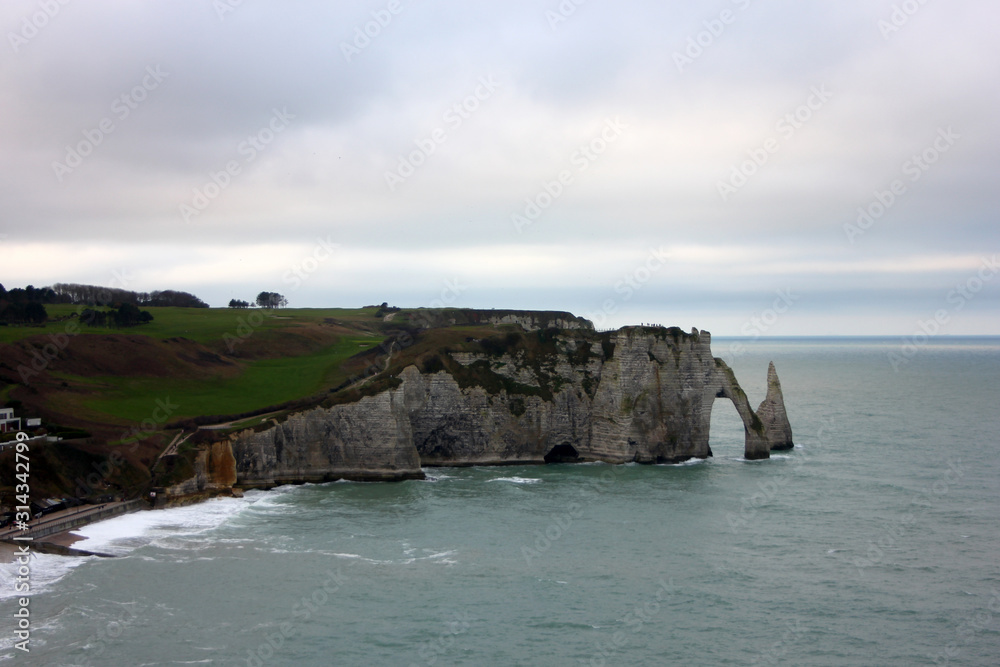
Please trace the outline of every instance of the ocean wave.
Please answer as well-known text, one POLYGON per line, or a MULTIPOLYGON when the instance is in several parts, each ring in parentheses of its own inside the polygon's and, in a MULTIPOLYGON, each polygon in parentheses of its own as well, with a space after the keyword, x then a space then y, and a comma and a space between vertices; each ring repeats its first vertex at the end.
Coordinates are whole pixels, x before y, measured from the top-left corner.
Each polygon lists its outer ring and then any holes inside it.
MULTIPOLYGON (((74 569, 86 561, 98 557, 73 557, 41 553, 32 551, 29 563, 30 571, 30 595, 37 595, 51 590, 55 584, 74 569)), ((15 562, 0 562, 0 579, 11 584, 0 587, 0 600, 22 597, 26 593, 16 591, 14 585, 20 565, 15 562)))
POLYGON ((772 454, 769 458, 765 459, 749 460, 744 457, 739 457, 731 459, 739 462, 750 463, 765 463, 770 460, 787 460, 795 458, 789 455, 777 454, 772 454))
POLYGON ((454 479, 454 476, 449 475, 445 474, 439 474, 433 475, 425 472, 425 478, 422 480, 417 480, 420 481, 433 483, 436 482, 449 479, 454 479))
POLYGON ((418 562, 425 561, 450 565, 457 564, 457 560, 451 557, 458 555, 455 550, 435 551, 427 549, 422 550, 433 552, 422 555, 413 555, 414 549, 405 549, 404 553, 407 557, 400 559, 379 559, 366 557, 359 554, 340 552, 328 552, 328 555, 339 558, 376 565, 407 565, 418 562))
POLYGON ((685 467, 705 464, 708 463, 709 459, 692 458, 692 459, 678 463, 656 464, 668 467, 685 467))
POLYGON ((189 538, 217 528, 244 510, 258 502, 266 502, 264 495, 249 495, 243 498, 218 498, 187 506, 162 510, 142 511, 124 515, 78 528, 71 533, 85 538, 74 544, 75 548, 121 556, 128 554, 138 548, 154 543, 166 548, 183 548, 183 543, 179 544, 170 538, 189 538))
MULTIPOLYGON (((66 626, 66 622, 72 622, 76 612, 65 606, 50 617, 39 619, 33 614, 31 618, 31 628, 30 649, 36 651, 48 645, 49 639, 53 637, 58 638, 66 626)), ((25 654, 14 647, 18 640, 12 632, 5 632, 0 637, 0 663, 15 658, 15 664, 19 664, 18 658, 25 654)), ((32 576, 32 593, 37 594, 34 584, 35 580, 33 571, 32 576)), ((66 558, 57 555, 55 558, 66 558)))
POLYGON ((543 480, 536 478, 524 478, 515 476, 513 477, 503 477, 486 480, 489 482, 507 482, 515 484, 532 484, 541 482, 543 480))

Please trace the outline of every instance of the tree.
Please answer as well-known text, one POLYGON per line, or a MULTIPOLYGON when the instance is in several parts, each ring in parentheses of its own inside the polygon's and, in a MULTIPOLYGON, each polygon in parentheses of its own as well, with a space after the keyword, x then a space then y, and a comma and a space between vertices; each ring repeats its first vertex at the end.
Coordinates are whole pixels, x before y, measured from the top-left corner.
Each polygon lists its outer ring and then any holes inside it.
POLYGON ((150 293, 129 291, 124 289, 71 283, 56 283, 50 288, 32 289, 43 303, 69 303, 96 306, 130 303, 139 306, 162 306, 207 308, 209 305, 190 293, 172 290, 156 291, 150 293))
POLYGON ((45 307, 40 303, 36 302, 32 302, 25 305, 24 310, 24 317, 26 321, 33 323, 44 323, 47 319, 47 313, 45 307))
POLYGON ((154 291, 150 293, 148 302, 141 305, 154 306, 192 307, 203 308, 209 308, 208 304, 204 302, 197 297, 187 292, 171 290, 166 290, 162 291, 154 291))
POLYGON ((104 311, 95 310, 91 308, 85 308, 80 314, 79 318, 80 322, 88 326, 105 326, 107 321, 107 313, 104 311))
POLYGON ((288 302, 284 296, 275 292, 263 291, 257 295, 256 303, 259 307, 266 308, 279 308, 287 306, 288 302))
POLYGON ((141 313, 138 307, 133 304, 127 303, 121 305, 114 313, 113 317, 115 325, 120 327, 133 326, 141 322, 141 313))
POLYGON ((231 299, 228 305, 229 308, 241 309, 245 309, 250 306, 249 302, 242 300, 235 299, 231 299))

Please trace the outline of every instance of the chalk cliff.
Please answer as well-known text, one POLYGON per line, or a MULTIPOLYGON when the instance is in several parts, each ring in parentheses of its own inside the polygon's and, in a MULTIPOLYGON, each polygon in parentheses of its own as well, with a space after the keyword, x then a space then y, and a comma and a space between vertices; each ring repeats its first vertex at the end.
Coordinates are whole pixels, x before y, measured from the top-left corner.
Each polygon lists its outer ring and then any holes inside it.
POLYGON ((744 422, 746 459, 768 458, 771 449, 791 446, 792 437, 774 364, 769 369, 767 397, 755 413, 729 367, 711 354, 709 332, 649 327, 630 327, 604 334, 582 329, 547 329, 467 342, 461 349, 445 348, 406 360, 405 350, 393 356, 406 364, 384 372, 393 381, 378 393, 349 402, 335 402, 288 416, 286 420, 263 430, 238 432, 229 437, 237 484, 246 487, 337 479, 390 480, 422 477, 421 466, 474 465, 588 461, 664 463, 711 456, 709 432, 712 405, 717 397, 731 399, 744 422))

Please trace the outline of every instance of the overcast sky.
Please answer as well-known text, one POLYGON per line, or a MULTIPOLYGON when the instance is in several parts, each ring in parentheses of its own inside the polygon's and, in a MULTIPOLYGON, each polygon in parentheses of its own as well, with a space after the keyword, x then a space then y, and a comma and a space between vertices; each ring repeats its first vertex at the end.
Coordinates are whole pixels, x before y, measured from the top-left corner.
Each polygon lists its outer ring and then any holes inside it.
POLYGON ((992 2, 725 0, 703 2, 508 0, 504 2, 181 0, 167 2, 6 0, 1 4, 0 243, 4 286, 81 282, 138 290, 187 289, 216 306, 266 290, 282 292, 296 307, 393 305, 565 309, 607 326, 644 322, 710 329, 715 334, 909 334, 938 314, 945 334, 1000 334, 1000 277, 997 272, 1000 153, 1000 6, 992 2))

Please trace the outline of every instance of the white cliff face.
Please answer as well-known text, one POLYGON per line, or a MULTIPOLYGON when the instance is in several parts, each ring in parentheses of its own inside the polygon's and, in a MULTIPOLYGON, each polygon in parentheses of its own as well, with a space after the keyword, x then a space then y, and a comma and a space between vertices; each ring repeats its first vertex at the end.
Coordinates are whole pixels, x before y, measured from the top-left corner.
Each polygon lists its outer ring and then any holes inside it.
POLYGON ((732 399, 745 424, 747 459, 767 458, 772 445, 791 444, 791 435, 774 366, 769 371, 769 391, 758 418, 725 362, 712 356, 708 331, 686 334, 677 329, 624 328, 602 342, 592 334, 583 335, 563 330, 555 337, 553 352, 532 360, 524 353, 454 353, 451 357, 470 373, 456 378, 446 370, 423 374, 413 365, 400 372, 401 385, 360 401, 297 413, 278 426, 262 431, 237 433, 231 440, 239 485, 248 486, 335 479, 401 479, 421 476, 421 465, 486 465, 559 461, 589 461, 663 463, 712 456, 708 444, 712 402, 719 396, 732 399))
POLYGON ((292 415, 283 423, 259 432, 246 431, 235 435, 231 442, 239 484, 243 486, 273 486, 279 484, 311 481, 318 482, 342 478, 365 480, 386 480, 422 477, 419 460, 413 447, 409 423, 394 392, 388 391, 350 404, 314 409, 292 415))

